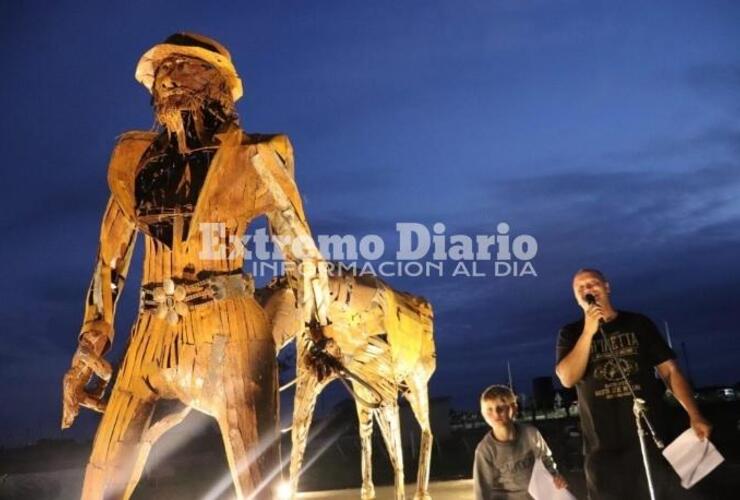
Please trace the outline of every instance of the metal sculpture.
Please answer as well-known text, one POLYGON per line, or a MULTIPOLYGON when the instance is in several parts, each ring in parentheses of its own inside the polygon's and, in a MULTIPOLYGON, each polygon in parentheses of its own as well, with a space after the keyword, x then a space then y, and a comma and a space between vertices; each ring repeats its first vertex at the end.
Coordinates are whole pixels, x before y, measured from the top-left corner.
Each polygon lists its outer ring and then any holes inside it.
POLYGON ((179 33, 145 53, 137 66, 136 77, 152 94, 155 113, 162 132, 128 132, 120 137, 110 160, 108 179, 111 195, 103 218, 97 262, 87 297, 79 344, 63 383, 64 394, 62 428, 72 425, 81 405, 103 412, 85 475, 82 498, 129 498, 139 479, 150 450, 157 438, 194 408, 214 417, 220 428, 237 496, 270 496, 270 483, 279 471, 276 350, 267 316, 254 298, 251 280, 242 272, 242 255, 228 244, 241 238, 252 219, 266 213, 273 232, 286 237, 280 241, 302 240, 300 256, 288 243, 280 247, 285 258, 296 265, 292 277, 304 322, 313 324, 318 335, 327 323, 327 275, 312 239, 294 181, 292 148, 286 136, 246 134, 238 125, 234 103, 242 94, 242 85, 227 50, 215 41, 199 35, 179 33), (113 369, 102 356, 112 344, 115 307, 124 285, 137 232, 143 233, 145 250, 139 313, 107 405, 102 398, 113 369), (160 399, 179 399, 183 408, 155 422, 155 406, 160 399))
POLYGON ((304 324, 288 279, 277 280, 258 294, 272 324, 276 344, 281 347, 296 337, 296 390, 293 415, 292 444, 290 471, 291 491, 295 494, 315 404, 318 396, 327 384, 338 378, 350 381, 356 403, 362 452, 362 481, 361 498, 366 499, 375 498, 371 467, 373 416, 378 423, 387 448, 394 472, 395 494, 397 499, 404 499, 404 477, 398 402, 399 390, 404 394, 421 428, 420 447, 415 500, 430 499, 428 489, 432 439, 429 417, 428 382, 436 367, 436 357, 433 333, 433 315, 431 305, 422 298, 395 290, 378 278, 370 276, 332 276, 329 280, 330 296, 329 315, 332 319, 331 336, 318 336, 304 324))

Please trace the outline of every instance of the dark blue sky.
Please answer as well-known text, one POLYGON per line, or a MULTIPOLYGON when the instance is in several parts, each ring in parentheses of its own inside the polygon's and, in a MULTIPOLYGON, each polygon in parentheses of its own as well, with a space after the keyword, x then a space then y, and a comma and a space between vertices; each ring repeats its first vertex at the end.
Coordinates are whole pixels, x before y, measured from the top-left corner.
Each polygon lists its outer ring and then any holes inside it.
MULTIPOLYGON (((503 380, 508 359, 519 390, 530 393, 530 378, 553 373, 554 344, 558 327, 580 314, 571 297, 570 277, 579 266, 597 266, 611 276, 616 306, 649 313, 660 325, 668 320, 675 343, 688 346, 693 379, 699 385, 740 381, 740 339, 736 320, 740 272, 737 256, 740 239, 740 4, 728 1, 658 2, 555 2, 518 0, 467 2, 221 2, 219 8, 200 2, 8 2, 0 6, 0 46, 5 76, 0 82, 2 104, 1 261, 6 265, 0 285, 2 333, 0 348, 0 442, 16 442, 28 436, 58 435, 61 379, 75 347, 84 296, 93 267, 101 213, 107 197, 106 166, 116 136, 126 130, 151 128, 153 121, 147 91, 133 79, 135 63, 144 51, 178 29, 203 32, 229 47, 245 85, 245 98, 238 103, 242 124, 248 131, 288 133, 295 147, 298 177, 314 232, 393 235, 396 221, 443 222, 451 233, 495 233, 498 222, 507 221, 515 234, 527 233, 537 237, 536 278, 496 278, 390 279, 394 285, 426 296, 435 304, 439 368, 432 382, 432 395, 454 395, 454 405, 473 407, 482 387, 503 380)), ((124 347, 136 300, 137 269, 132 275, 117 326, 116 358, 124 347)), ((87 436, 94 417, 86 416, 72 435, 87 436)))

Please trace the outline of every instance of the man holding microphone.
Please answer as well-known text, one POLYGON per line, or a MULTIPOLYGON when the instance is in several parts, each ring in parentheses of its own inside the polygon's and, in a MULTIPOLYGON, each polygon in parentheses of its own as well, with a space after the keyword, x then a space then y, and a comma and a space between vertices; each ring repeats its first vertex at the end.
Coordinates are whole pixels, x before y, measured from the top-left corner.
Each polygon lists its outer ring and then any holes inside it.
MULTIPOLYGON (((585 317, 560 329, 557 345, 556 373, 564 387, 576 387, 584 446, 585 461, 584 466, 590 500, 616 500, 649 498, 648 489, 633 412, 632 392, 645 402, 648 417, 658 433, 662 430, 663 412, 662 396, 664 389, 654 375, 653 367, 688 414, 691 426, 700 439, 708 439, 712 427, 700 413, 693 396, 693 392, 675 360, 675 355, 665 342, 652 321, 644 315, 615 309, 610 302, 610 286, 603 273, 595 269, 581 269, 574 276, 572 286, 577 303, 583 310, 585 317)), ((680 487, 678 477, 652 443, 647 442, 648 454, 657 498, 696 498, 680 487)))

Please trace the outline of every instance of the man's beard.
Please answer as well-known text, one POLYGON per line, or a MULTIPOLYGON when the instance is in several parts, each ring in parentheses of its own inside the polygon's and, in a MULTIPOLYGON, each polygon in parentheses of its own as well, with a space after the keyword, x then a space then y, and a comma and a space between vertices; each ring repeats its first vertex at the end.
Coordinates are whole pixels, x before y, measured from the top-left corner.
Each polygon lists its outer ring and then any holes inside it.
POLYGON ((185 117, 189 114, 194 118, 200 111, 203 101, 202 96, 196 95, 188 93, 170 95, 157 100, 154 107, 156 118, 161 125, 165 127, 169 134, 175 134, 180 152, 185 153, 189 151, 187 144, 185 121, 185 117))
POLYGON ((197 92, 184 88, 179 92, 170 94, 166 96, 159 96, 155 97, 154 109, 157 120, 170 134, 174 134, 177 138, 178 150, 183 154, 191 151, 187 144, 188 130, 188 121, 192 120, 194 130, 190 129, 191 132, 195 132, 200 140, 204 139, 206 135, 204 121, 207 110, 218 122, 224 122, 234 115, 233 103, 227 95, 209 88, 197 92))

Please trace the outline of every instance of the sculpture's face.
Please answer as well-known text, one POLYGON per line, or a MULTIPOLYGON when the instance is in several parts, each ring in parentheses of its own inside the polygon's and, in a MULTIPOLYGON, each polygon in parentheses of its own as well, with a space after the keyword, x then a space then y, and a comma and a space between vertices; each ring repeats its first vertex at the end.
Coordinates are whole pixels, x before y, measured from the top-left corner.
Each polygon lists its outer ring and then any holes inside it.
POLYGON ((223 112, 227 115, 233 112, 234 105, 228 85, 219 70, 207 62, 196 58, 178 55, 173 55, 160 62, 157 68, 153 88, 154 107, 158 121, 170 131, 177 133, 182 131, 182 112, 199 112, 206 103, 210 101, 220 104, 223 112))

